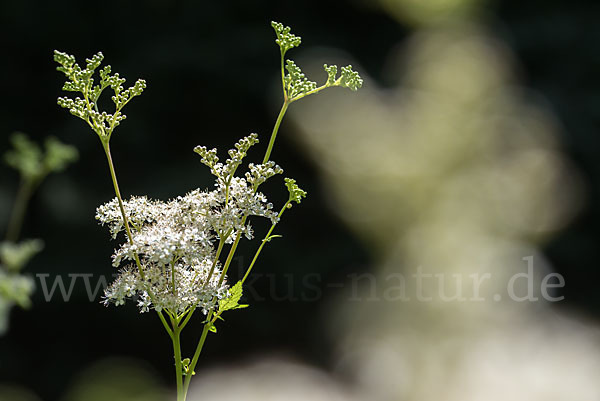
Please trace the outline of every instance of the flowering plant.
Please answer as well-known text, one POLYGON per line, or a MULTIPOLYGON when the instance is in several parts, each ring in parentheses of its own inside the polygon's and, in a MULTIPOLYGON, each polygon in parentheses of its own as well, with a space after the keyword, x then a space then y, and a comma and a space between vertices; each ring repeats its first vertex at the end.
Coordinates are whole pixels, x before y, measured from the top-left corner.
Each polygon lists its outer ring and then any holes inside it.
POLYGON ((20 240, 21 229, 26 215, 27 206, 32 195, 42 182, 49 174, 63 171, 67 166, 78 158, 77 150, 72 146, 64 144, 54 137, 46 137, 44 149, 31 140, 25 133, 16 132, 11 135, 12 149, 4 153, 4 161, 11 167, 19 172, 20 181, 4 240, 0 240, 0 336, 8 330, 8 314, 14 304, 25 308, 30 306, 31 301, 30 297, 34 290, 34 283, 31 278, 20 273, 34 256, 43 249, 43 241, 39 239, 26 239, 20 240))
POLYGON ((247 307, 240 303, 244 284, 265 245, 277 235, 272 234, 285 211, 307 195, 292 178, 283 179, 290 196, 277 212, 260 190, 261 184, 284 171, 270 157, 282 119, 291 103, 329 87, 340 86, 356 91, 362 84, 362 79, 350 66, 342 67, 339 77, 337 67, 324 65, 328 80, 321 86, 307 79, 298 66, 291 60, 285 60, 285 52, 300 45, 301 39, 280 23, 273 22, 281 57, 281 79, 284 99, 261 164, 250 163, 243 176, 236 175, 249 149, 260 141, 257 134, 251 134, 237 142, 228 153, 229 158, 221 162, 215 149, 197 146, 194 150, 215 177, 215 189, 211 191, 197 189, 167 202, 136 196, 123 200, 111 155, 110 142, 114 130, 126 117, 122 112, 125 105, 145 90, 146 82, 140 78, 128 90, 123 87, 125 80, 107 66, 99 70, 100 81, 95 85, 93 76, 103 60, 102 53, 95 54, 82 69, 73 56, 55 50, 54 58, 67 78, 62 90, 80 93, 82 97, 60 97, 58 104, 86 122, 99 138, 107 159, 116 198, 98 208, 96 218, 109 228, 113 239, 124 232, 124 241, 113 253, 113 265, 120 268, 119 275, 105 293, 105 303, 124 304, 127 299, 136 298, 141 312, 155 311, 173 343, 178 401, 184 401, 208 332, 216 332, 215 322, 227 311, 247 307), (242 279, 233 285, 227 281, 227 273, 241 238, 253 239, 254 235, 249 219, 254 216, 268 219, 271 223, 242 279), (204 327, 193 357, 182 359, 180 340, 181 333, 197 310, 203 315, 204 327), (113 92, 114 112, 99 111, 98 99, 109 86, 113 92))

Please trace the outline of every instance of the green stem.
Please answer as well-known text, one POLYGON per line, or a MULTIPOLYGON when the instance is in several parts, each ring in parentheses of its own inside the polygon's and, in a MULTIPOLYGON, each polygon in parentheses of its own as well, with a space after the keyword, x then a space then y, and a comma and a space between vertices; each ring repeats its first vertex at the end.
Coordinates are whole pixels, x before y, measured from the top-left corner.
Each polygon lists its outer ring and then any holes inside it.
POLYGON ((157 313, 164 327, 171 338, 173 338, 173 332, 171 329, 168 325, 162 313, 162 311, 157 311, 157 313))
MULTIPOLYGON (((218 287, 220 287, 225 277, 232 260, 235 253, 241 237, 242 231, 239 229, 235 239, 231 247, 225 263, 218 283, 218 287)), ((241 226, 244 226, 248 216, 246 215, 242 218, 241 226)))
POLYGON ((181 351, 180 340, 180 336, 181 330, 177 323, 177 320, 171 319, 173 327, 173 334, 172 338, 174 353, 176 375, 177 393, 177 401, 185 401, 186 395, 184 392, 183 383, 183 373, 181 351))
MULTIPOLYGON (((131 232, 129 223, 124 207, 119 187, 111 154, 110 150, 109 141, 101 140, 106 155, 109 167, 115 193, 118 200, 120 210, 123 218, 123 222, 129 242, 132 246, 134 244, 133 239, 131 232)), ((134 257, 142 280, 145 279, 143 270, 138 254, 134 252, 134 257)))
POLYGON ((34 183, 26 178, 22 178, 17 194, 6 234, 6 241, 15 242, 18 240, 22 226, 26 210, 34 188, 34 183))
MULTIPOLYGON (((102 146, 104 150, 110 171, 110 176, 112 180, 116 195, 119 202, 119 209, 121 209, 121 216, 123 216, 123 223, 130 244, 133 245, 133 237, 131 234, 131 230, 129 227, 129 221, 123 205, 123 201, 117 180, 117 176, 110 151, 109 141, 102 140, 102 146)), ((179 348, 179 334, 181 330, 177 331, 177 326, 172 318, 171 321, 173 324, 173 330, 170 329, 162 313, 157 311, 157 313, 165 329, 173 341, 173 347, 175 347, 175 337, 177 340, 177 347, 179 348)), ((144 280, 144 270, 137 252, 134 252, 135 262, 140 273, 140 277, 144 280)), ((182 373, 181 366, 181 350, 179 349, 179 359, 175 358, 175 364, 179 363, 178 371, 182 373)), ((154 296, 148 288, 148 294, 155 305, 154 296)), ((181 379, 177 378, 177 385, 179 389, 181 379)), ((175 352, 177 355, 177 350, 175 352)))
MULTIPOLYGON (((196 308, 194 305, 187 313, 187 315, 180 326, 180 330, 183 330, 191 318, 196 308)), ((183 317, 185 314, 181 316, 183 317)))
POLYGON ((184 396, 183 401, 184 401, 188 391, 191 379, 200 355, 207 337, 210 328, 213 324, 215 318, 206 322, 205 324, 200 339, 193 357, 191 361, 189 366, 188 373, 185 378, 183 389, 184 396))
MULTIPOLYGON (((213 274, 221 253, 226 240, 229 236, 232 230, 228 230, 225 236, 221 235, 220 236, 218 248, 216 253, 210 270, 206 280, 203 286, 206 287, 208 284, 213 274)), ((195 277, 194 280, 195 282, 195 277)))
POLYGON ((303 93, 289 100, 289 103, 299 100, 307 96, 318 93, 323 90, 330 87, 335 86, 339 86, 341 79, 339 79, 333 84, 328 84, 326 83, 323 85, 310 91, 303 93))
MULTIPOLYGON (((263 160, 263 164, 269 161, 270 156, 282 121, 290 102, 287 98, 284 89, 284 102, 281 109, 274 126, 268 146, 263 160)), ((230 249, 227 259, 223 268, 219 282, 219 287, 223 281, 236 250, 241 236, 241 229, 237 234, 236 238, 230 249)), ((244 216, 241 225, 243 226, 246 221, 248 216, 244 216)))
MULTIPOLYGON (((183 391, 181 397, 178 386, 178 401, 185 401, 193 373, 206 340, 209 331, 217 317, 217 314, 213 317, 209 314, 207 322, 205 324, 199 341, 196 350, 189 366, 188 373, 185 378, 183 386, 183 391)), ((281 72, 284 101, 274 126, 266 152, 263 160, 263 164, 269 161, 280 126, 288 107, 291 102, 288 98, 285 86, 284 55, 282 51, 281 58, 281 72)), ((223 282, 239 243, 242 233, 240 229, 237 234, 235 240, 230 249, 221 274, 218 285, 220 286, 223 282)), ((215 259, 212 266, 205 285, 207 284, 215 269, 216 263, 224 245, 224 239, 228 236, 221 238, 219 244, 215 259)), ((243 280, 245 280, 265 244, 266 240, 271 234, 274 228, 275 224, 273 224, 266 237, 256 254, 243 280)), ((194 310, 192 309, 178 330, 181 330, 188 322, 194 310)), ((279 215, 280 218, 289 203, 289 200, 284 206, 279 215)), ((242 222, 242 226, 244 225, 248 216, 244 216, 242 222)))
MULTIPOLYGON (((274 229, 278 222, 273 223, 270 229, 266 235, 257 251, 254 256, 252 261, 245 274, 242 280, 241 279, 242 284, 245 282, 258 258, 258 257, 266 243, 268 242, 271 235, 274 229)), ((288 200, 283 207, 278 215, 278 220, 281 218, 284 212, 287 208, 291 201, 292 200, 288 200)))
POLYGON ((282 48, 281 55, 281 60, 280 64, 281 74, 282 85, 284 101, 288 100, 287 99, 287 92, 285 82, 285 66, 284 68, 285 53, 282 48))
POLYGON ((283 104, 279 114, 272 132, 268 147, 263 160, 263 164, 269 160, 275 141, 280 125, 286 112, 289 105, 289 102, 286 97, 283 104))

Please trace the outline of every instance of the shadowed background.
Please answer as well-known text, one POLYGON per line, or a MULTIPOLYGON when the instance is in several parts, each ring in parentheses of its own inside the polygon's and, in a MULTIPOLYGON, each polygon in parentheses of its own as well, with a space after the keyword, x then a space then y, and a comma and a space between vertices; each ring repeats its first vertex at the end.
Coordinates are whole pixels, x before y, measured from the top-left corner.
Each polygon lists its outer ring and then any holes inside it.
MULTIPOLYGON (((91 273, 94 287, 99 276, 114 274, 109 257, 115 244, 108 241, 108 231, 93 220, 96 206, 114 197, 100 143, 82 121, 55 105, 64 81, 51 59, 54 48, 76 55, 79 62, 101 50, 107 62, 131 84, 138 78, 147 79, 148 89, 125 109, 128 117, 116 131, 111 147, 123 193, 166 199, 213 182, 192 148, 199 144, 217 148, 223 153, 240 137, 257 131, 262 141, 248 158, 260 159, 279 108, 278 68, 279 56, 270 20, 282 21, 304 40, 300 48, 287 54, 310 72, 309 60, 349 60, 365 78, 365 91, 389 105, 397 87, 427 91, 418 75, 410 75, 409 56, 419 58, 418 48, 430 46, 424 36, 414 39, 418 32, 436 28, 440 19, 453 21, 453 26, 469 26, 477 20, 477 35, 492 36, 502 50, 482 61, 479 53, 445 69, 442 82, 452 81, 475 62, 483 72, 493 71, 493 85, 519 86, 548 117, 561 155, 578 173, 573 191, 582 191, 570 214, 550 228, 539 242, 553 270, 566 276, 565 301, 551 308, 597 320, 599 314, 598 273, 598 185, 600 162, 597 157, 600 104, 598 5, 593 2, 511 1, 496 2, 456 1, 427 8, 410 1, 352 1, 334 2, 189 2, 3 2, 0 6, 0 74, 3 89, 0 152, 8 148, 8 135, 18 129, 39 140, 51 134, 79 148, 81 159, 64 173, 49 177, 32 199, 23 234, 45 240, 45 250, 25 269, 30 275, 91 273), (513 73, 503 75, 501 70, 508 63, 513 73), (404 68, 402 77, 397 74, 398 64, 404 68)), ((348 274, 375 271, 390 237, 389 226, 379 230, 340 217, 340 209, 357 212, 339 199, 352 199, 353 193, 341 193, 332 182, 336 166, 322 166, 315 155, 348 163, 344 171, 352 171, 353 159, 336 158, 323 150, 341 142, 319 142, 313 131, 319 108, 311 97, 283 125, 273 157, 310 195, 277 226, 284 237, 270 244, 261 256, 248 310, 230 314, 216 336, 210 336, 198 369, 247 360, 261 354, 279 354, 326 370, 335 368, 338 339, 329 327, 336 290, 326 284, 344 281, 348 274), (305 276, 317 273, 316 287, 306 287, 305 276)), ((91 399, 77 392, 84 368, 92 378, 116 365, 138 373, 139 381, 172 388, 172 358, 169 339, 153 313, 139 315, 133 305, 105 308, 97 300, 89 301, 84 284, 79 280, 68 303, 56 297, 47 304, 39 287, 30 310, 12 310, 9 333, 0 339, 0 383, 27 388, 45 401, 91 399), (112 355, 122 358, 101 368, 89 366, 112 355)), ((18 180, 17 173, 0 166, 0 226, 6 226, 18 180)), ((362 137, 344 139, 351 144, 377 141, 386 128, 375 123, 365 126, 362 137)), ((333 96, 317 104, 330 115, 352 116, 333 96)), ((439 115, 422 112, 411 99, 403 98, 400 108, 428 121, 439 115)), ((191 353, 201 326, 198 320, 183 335, 191 353)), ((442 47, 427 47, 438 54, 462 37, 440 32, 442 47)), ((272 184, 266 191, 277 206, 286 195, 282 187, 272 184)), ((385 212, 411 202, 390 196, 390 203, 379 209, 385 212)), ((308 77, 322 82, 326 75, 317 69, 308 77)), ((378 117, 387 121, 400 114, 394 109, 378 117)), ((357 158, 353 183, 365 165, 357 158)), ((448 149, 440 144, 440 152, 427 154, 437 160, 448 149)), ((248 255, 256 245, 251 243, 237 254, 248 255)), ((356 101, 362 94, 337 93, 356 101)), ((419 135, 419 119, 410 128, 419 135)), ((402 247, 403 254, 419 253, 402 247)), ((471 75, 474 81, 490 78, 471 75)), ((356 110, 370 110, 366 104, 356 110)))

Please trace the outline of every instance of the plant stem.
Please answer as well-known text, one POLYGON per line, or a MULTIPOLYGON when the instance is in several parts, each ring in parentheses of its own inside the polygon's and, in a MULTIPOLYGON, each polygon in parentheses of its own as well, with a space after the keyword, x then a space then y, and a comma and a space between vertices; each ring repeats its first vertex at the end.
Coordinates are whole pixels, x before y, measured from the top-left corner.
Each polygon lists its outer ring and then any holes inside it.
MULTIPOLYGON (((178 392, 178 401, 186 400, 183 394, 183 398, 179 399, 182 385, 182 377, 180 339, 181 328, 177 327, 177 323, 172 317, 171 319, 173 330, 170 329, 161 312, 156 311, 168 334, 172 338, 175 354, 175 358, 178 392)), ((133 239, 124 206, 117 179, 115 170, 110 151, 109 140, 101 140, 106 155, 115 192, 118 201, 129 243, 133 245, 133 239)), ((145 280, 144 271, 138 254, 134 252, 134 258, 142 279, 145 280)), ((153 293, 148 289, 148 294, 153 301, 153 293)))
MULTIPOLYGON (((131 233, 129 222, 125 211, 121 194, 119 187, 113 162, 110 150, 109 141, 108 139, 105 140, 101 139, 101 142, 106 155, 107 160, 116 197, 117 197, 124 225, 129 243, 133 246, 133 237, 131 233)), ((168 327, 162 313, 157 311, 157 313, 167 332, 171 338, 175 337, 175 325, 174 323, 172 332, 168 327)), ((140 273, 140 277, 145 281, 144 271, 138 254, 134 251, 134 256, 136 264, 140 273)), ((147 291, 151 300, 154 301, 153 293, 148 289, 147 291)), ((180 362, 181 358, 179 358, 180 362)))
POLYGON ((214 322, 215 317, 213 320, 210 320, 205 323, 201 336, 194 355, 191 361, 189 366, 188 373, 185 378, 183 389, 184 395, 183 401, 184 401, 187 394, 192 376, 202 350, 208 333, 210 328, 214 322))
MULTIPOLYGON (((235 239, 231 247, 219 279, 218 286, 221 286, 222 282, 223 282, 236 250, 240 240, 242 232, 239 229, 235 239)), ((248 216, 245 215, 242 220, 241 225, 244 225, 246 221, 248 216)))
MULTIPOLYGON (((193 314, 196 309, 196 308, 194 305, 187 313, 187 315, 180 326, 180 330, 184 330, 183 329, 187 324, 191 318, 193 314)), ((182 319, 185 314, 181 316, 182 319)))
POLYGON ((15 242, 18 240, 22 226, 27 206, 34 189, 34 183, 26 178, 22 178, 17 194, 6 234, 6 241, 15 242))
POLYGON ((173 338, 173 331, 169 327, 162 313, 162 311, 157 311, 157 313, 164 327, 171 338, 173 338))
POLYGON ((282 48, 281 51, 281 58, 280 62, 281 76, 282 85, 284 101, 287 100, 287 92, 285 82, 285 69, 284 65, 285 57, 285 53, 282 48))
MULTIPOLYGON (((284 92, 285 99, 273 129, 267 150, 266 151, 263 161, 263 164, 269 160, 276 138, 278 132, 282 121, 290 102, 288 101, 287 97, 284 92)), ((241 235, 241 231, 238 231, 236 238, 230 249, 229 253, 223 268, 219 282, 219 287, 223 281, 237 248, 241 235)), ((243 226, 246 221, 248 216, 247 215, 243 217, 241 224, 243 226)), ((257 188, 253 189, 256 193, 257 188)))
POLYGON ((299 100, 307 96, 318 93, 323 90, 330 87, 335 86, 339 86, 340 82, 341 82, 341 78, 332 84, 330 84, 326 83, 319 87, 307 92, 301 94, 296 96, 292 99, 289 100, 289 103, 299 100))
MULTIPOLYGON (((211 268, 204 284, 203 287, 207 286, 214 272, 216 265, 218 261, 227 237, 230 235, 231 231, 232 230, 228 230, 226 234, 224 236, 220 235, 219 243, 211 268)), ((195 282, 195 277, 194 280, 195 282)))
MULTIPOLYGON (((274 229, 278 222, 273 223, 270 229, 265 236, 260 246, 254 256, 252 261, 245 274, 242 280, 241 279, 242 285, 249 275, 257 259, 263 248, 268 241, 274 229)), ((278 219, 280 219, 287 208, 291 201, 292 200, 288 200, 284 205, 278 215, 278 219)))
MULTIPOLYGON (((185 401, 193 373, 210 329, 217 317, 217 316, 212 317, 210 313, 204 327, 195 352, 188 369, 188 373, 184 380, 182 394, 179 390, 179 377, 178 380, 178 401, 185 401)), ((285 86, 284 63, 284 55, 282 52, 281 59, 282 82, 284 101, 274 126, 266 152, 263 160, 263 164, 269 161, 280 126, 288 107, 291 102, 288 98, 285 86)), ((230 249, 221 274, 218 285, 220 286, 223 282, 240 240, 242 233, 240 229, 237 234, 235 240, 230 249)), ((223 236, 220 240, 216 256, 205 284, 206 285, 215 269, 216 263, 224 245, 224 239, 223 236)), ((275 224, 273 224, 255 256, 244 278, 244 281, 252 268, 266 241, 273 231, 275 224)), ((181 331, 189 320, 194 310, 192 309, 182 325, 176 329, 181 331)), ((284 206, 279 215, 280 218, 289 203, 289 200, 284 206)), ((178 337, 179 332, 175 333, 175 326, 173 332, 173 338, 178 337)), ((248 216, 244 216, 241 224, 244 225, 248 216)), ((181 365, 178 371, 178 375, 181 374, 181 365)), ((179 360, 182 358, 179 353, 179 360)))
POLYGON ((286 97, 283 104, 279 114, 272 132, 268 147, 263 160, 263 164, 269 160, 275 141, 280 125, 286 112, 289 105, 288 99, 286 97))
POLYGON ((180 340, 180 336, 181 330, 176 320, 172 318, 171 320, 173 327, 173 334, 172 338, 174 353, 176 375, 177 393, 177 401, 185 401, 186 395, 183 388, 183 375, 182 362, 180 340))
MULTIPOLYGON (((110 150, 109 141, 102 140, 102 144, 106 155, 109 167, 115 193, 118 200, 120 210, 123 218, 123 222, 129 242, 133 246, 133 237, 131 232, 128 219, 125 211, 119 187, 111 154, 110 150)), ((143 270, 138 254, 134 253, 135 260, 141 276, 142 280, 145 279, 143 270)))

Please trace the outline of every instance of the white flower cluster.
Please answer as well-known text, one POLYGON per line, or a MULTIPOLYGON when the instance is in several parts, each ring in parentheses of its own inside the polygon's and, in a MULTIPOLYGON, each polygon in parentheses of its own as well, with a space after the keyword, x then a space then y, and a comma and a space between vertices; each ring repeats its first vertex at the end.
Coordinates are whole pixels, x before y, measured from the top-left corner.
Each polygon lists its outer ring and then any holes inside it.
MULTIPOLYGON (((230 153, 231 158, 225 164, 219 163, 214 150, 209 151, 203 150, 203 160, 217 177, 215 190, 208 192, 197 189, 185 195, 166 202, 151 200, 145 197, 134 197, 122 203, 132 236, 116 249, 113 258, 113 266, 127 265, 106 292, 106 303, 113 302, 117 305, 123 304, 127 298, 138 297, 138 305, 143 312, 152 307, 158 310, 164 309, 177 314, 198 306, 206 313, 217 305, 219 300, 226 296, 228 287, 225 278, 221 279, 221 267, 216 258, 215 244, 222 239, 226 243, 230 243, 240 234, 244 234, 248 239, 252 239, 252 228, 245 223, 248 216, 258 216, 268 218, 274 223, 279 219, 264 194, 257 191, 259 185, 274 175, 283 172, 280 167, 271 162, 259 165, 250 165, 246 178, 234 177, 234 173, 251 145, 257 142, 255 134, 241 140, 230 153), (144 271, 140 272, 136 264, 137 257, 144 271)), ((108 226, 113 238, 125 229, 122 213, 117 198, 97 208, 96 219, 108 226)))
POLYGON ((137 296, 137 302, 141 312, 147 312, 152 307, 159 311, 164 309, 176 314, 180 314, 192 307, 198 307, 206 314, 218 304, 218 300, 227 296, 228 285, 224 282, 219 286, 220 273, 216 271, 208 278, 213 263, 209 258, 189 266, 181 261, 167 267, 153 263, 144 265, 144 278, 142 279, 135 265, 131 265, 121 271, 118 277, 107 289, 105 293, 106 298, 105 303, 114 302, 116 306, 123 305, 126 299, 137 296))

